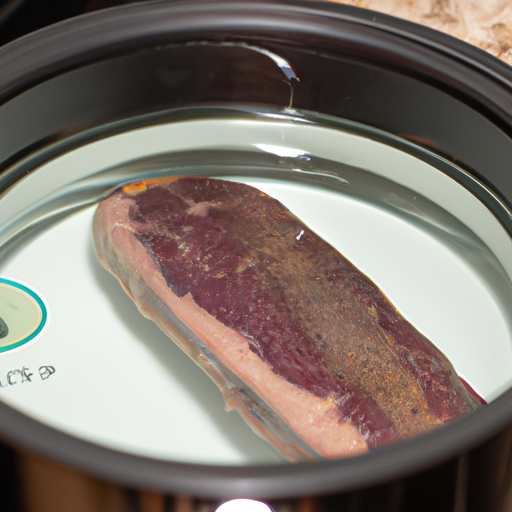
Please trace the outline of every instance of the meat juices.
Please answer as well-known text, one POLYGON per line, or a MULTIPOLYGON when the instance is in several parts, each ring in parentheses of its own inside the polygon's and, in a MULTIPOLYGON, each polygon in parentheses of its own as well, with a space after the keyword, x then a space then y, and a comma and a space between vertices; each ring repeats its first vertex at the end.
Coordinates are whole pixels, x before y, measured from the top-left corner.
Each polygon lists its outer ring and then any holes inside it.
POLYGON ((237 409, 247 422, 291 460, 356 455, 383 444, 417 435, 477 409, 481 401, 466 389, 445 356, 399 314, 377 287, 337 251, 309 229, 279 202, 248 185, 206 178, 171 178, 134 183, 117 190, 100 203, 94 219, 94 237, 100 263, 117 277, 140 311, 159 325, 211 376, 223 393, 228 407, 237 409))

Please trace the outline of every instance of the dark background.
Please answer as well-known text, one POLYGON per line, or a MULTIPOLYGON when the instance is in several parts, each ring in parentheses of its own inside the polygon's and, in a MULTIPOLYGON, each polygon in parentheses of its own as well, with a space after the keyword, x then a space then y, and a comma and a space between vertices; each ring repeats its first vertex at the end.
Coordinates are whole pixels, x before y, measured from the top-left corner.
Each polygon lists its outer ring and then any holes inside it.
POLYGON ((0 46, 26 34, 37 30, 45 26, 85 13, 122 4, 133 3, 137 0, 0 0, 0 46))

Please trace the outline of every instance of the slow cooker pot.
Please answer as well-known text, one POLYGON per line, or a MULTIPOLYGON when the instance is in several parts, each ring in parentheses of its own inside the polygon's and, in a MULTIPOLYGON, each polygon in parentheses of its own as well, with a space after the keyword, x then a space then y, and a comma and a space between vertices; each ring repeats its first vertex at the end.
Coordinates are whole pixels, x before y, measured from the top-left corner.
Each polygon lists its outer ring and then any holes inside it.
POLYGON ((36 318, 16 340, 4 341, 0 358, 0 435, 8 443, 129 489, 149 489, 171 496, 186 495, 215 503, 239 497, 325 510, 444 510, 505 511, 511 506, 512 342, 510 335, 512 287, 512 178, 512 73, 508 66, 481 51, 440 33, 374 12, 322 2, 282 1, 275 2, 186 0, 133 4, 73 18, 12 42, 0 49, 0 219, 1 285, 30 303, 36 318), (215 390, 122 299, 114 285, 97 267, 90 246, 90 216, 95 204, 115 187, 131 180, 167 175, 221 176, 251 183, 282 199, 371 276, 409 318, 449 355, 460 374, 490 403, 476 412, 431 432, 346 459, 290 464, 281 460, 235 420, 226 420, 215 390))

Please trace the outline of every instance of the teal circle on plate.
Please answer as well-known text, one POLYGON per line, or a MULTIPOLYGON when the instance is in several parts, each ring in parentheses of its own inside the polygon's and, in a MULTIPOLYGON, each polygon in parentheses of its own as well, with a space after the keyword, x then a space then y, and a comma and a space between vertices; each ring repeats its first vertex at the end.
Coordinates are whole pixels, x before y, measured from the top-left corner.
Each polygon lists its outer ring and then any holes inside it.
POLYGON ((36 340, 43 332, 47 324, 49 316, 48 308, 43 298, 32 288, 25 284, 10 278, 0 277, 0 354, 23 346, 36 340))

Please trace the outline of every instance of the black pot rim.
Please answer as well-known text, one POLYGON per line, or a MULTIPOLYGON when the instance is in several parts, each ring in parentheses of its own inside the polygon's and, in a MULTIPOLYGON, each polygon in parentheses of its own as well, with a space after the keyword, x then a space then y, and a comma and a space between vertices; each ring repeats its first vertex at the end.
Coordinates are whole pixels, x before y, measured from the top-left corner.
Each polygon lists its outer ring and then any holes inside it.
MULTIPOLYGON (((422 50, 426 49, 454 62, 493 87, 488 99, 494 106, 496 114, 512 133, 512 109, 512 68, 478 49, 434 30, 371 11, 331 3, 285 0, 276 2, 189 0, 135 4, 93 13, 68 20, 31 34, 0 48, 0 99, 2 103, 49 78, 95 61, 156 44, 170 31, 183 39, 202 30, 229 31, 233 27, 264 30, 271 25, 273 29, 309 31, 325 37, 325 25, 329 20, 332 37, 337 23, 342 22, 389 34, 422 50), (209 25, 212 12, 217 24, 209 25)), ((291 465, 246 467, 205 465, 171 462, 123 453, 82 440, 41 423, 0 402, 0 435, 11 443, 123 485, 205 497, 222 498, 240 496, 268 499, 341 492, 383 483, 440 464, 481 444, 512 423, 512 390, 509 390, 483 409, 434 431, 399 443, 383 447, 361 456, 339 460, 291 465)))
POLYGON ((155 0, 145 3, 135 3, 78 16, 44 28, 15 40, 0 48, 0 66, 4 71, 0 77, 0 101, 4 101, 10 96, 15 95, 39 82, 77 66, 139 48, 143 45, 158 44, 170 30, 184 39, 199 28, 209 29, 218 32, 238 27, 248 30, 277 28, 281 30, 292 29, 326 35, 327 26, 322 23, 345 21, 356 25, 369 27, 377 32, 389 33, 440 53, 477 71, 508 88, 512 82, 512 68, 505 63, 476 47, 443 33, 418 24, 373 11, 328 1, 294 0, 281 0, 275 3, 268 0, 204 0, 189 2, 182 0, 155 0), (209 15, 215 15, 214 25, 211 18, 200 25, 207 8, 209 15), (313 22, 309 26, 300 24, 309 20, 313 22), (188 16, 189 24, 179 16, 188 16))

